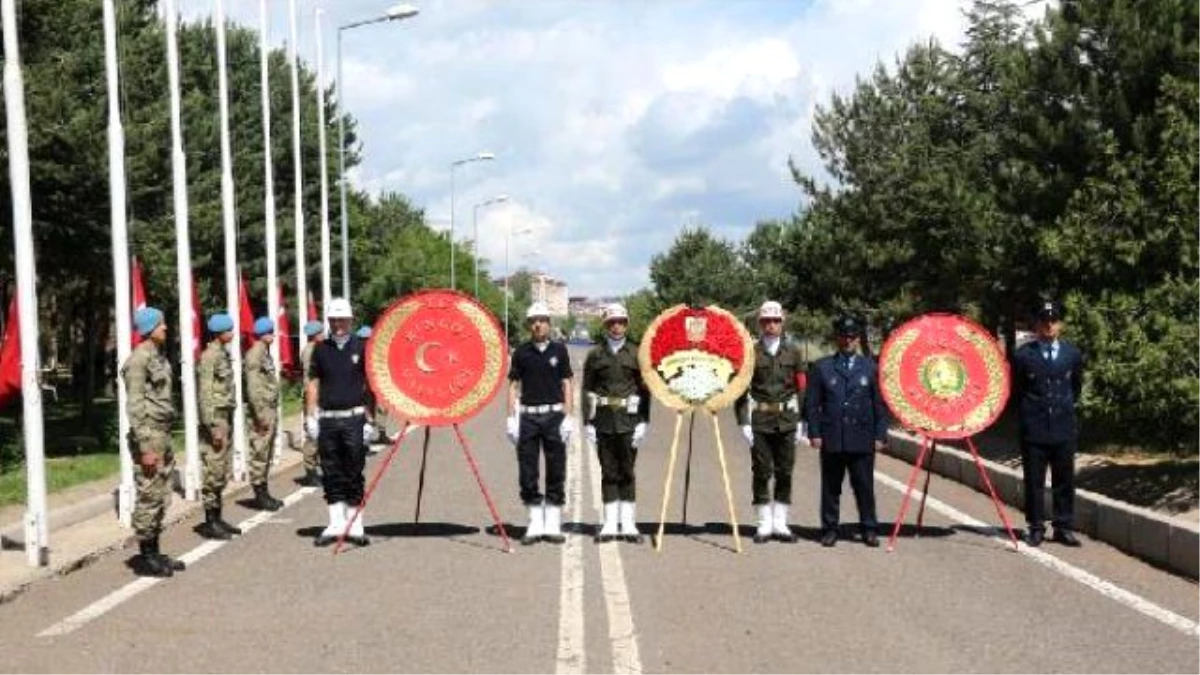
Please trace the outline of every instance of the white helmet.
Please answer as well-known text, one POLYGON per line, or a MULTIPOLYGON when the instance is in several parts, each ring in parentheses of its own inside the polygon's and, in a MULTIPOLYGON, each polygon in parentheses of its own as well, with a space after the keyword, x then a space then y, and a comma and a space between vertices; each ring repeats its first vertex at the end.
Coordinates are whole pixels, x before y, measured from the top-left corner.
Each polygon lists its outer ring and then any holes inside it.
POLYGON ((531 319, 541 317, 550 318, 550 313, 546 304, 539 301, 531 304, 528 308, 526 314, 526 319, 531 319))
POLYGON ((628 321, 628 313, 625 307, 619 303, 613 303, 604 308, 603 315, 603 322, 606 324, 611 321, 616 320, 624 320, 628 321))
POLYGON ((758 315, 758 320, 769 319, 783 319, 783 309, 780 303, 773 301, 766 301, 761 306, 758 315))
POLYGON ((349 302, 342 298, 333 298, 329 303, 326 312, 326 319, 348 319, 353 317, 351 306, 349 302))

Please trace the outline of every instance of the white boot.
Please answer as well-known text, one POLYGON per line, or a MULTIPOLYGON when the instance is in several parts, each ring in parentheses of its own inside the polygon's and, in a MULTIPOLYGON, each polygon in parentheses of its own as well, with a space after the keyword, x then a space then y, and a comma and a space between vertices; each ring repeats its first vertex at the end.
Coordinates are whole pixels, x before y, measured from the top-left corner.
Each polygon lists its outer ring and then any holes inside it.
POLYGON ((599 543, 611 541, 619 535, 618 523, 619 517, 619 502, 614 501, 604 503, 604 518, 602 528, 595 539, 599 543))
POLYGON ((773 531, 773 512, 772 503, 757 505, 758 518, 757 529, 753 539, 754 543, 765 543, 771 539, 773 531))
POLYGON ((365 527, 365 515, 360 507, 358 508, 346 506, 346 518, 350 519, 357 510, 357 518, 354 519, 346 539, 357 546, 365 546, 369 544, 369 540, 365 535, 364 529, 365 527))
POLYGON ((561 544, 565 542, 565 537, 562 532, 561 525, 562 507, 548 504, 544 508, 544 514, 545 528, 544 539, 551 543, 561 544))
POLYGON ((638 530, 636 522, 636 511, 635 502, 627 502, 623 501, 619 502, 620 520, 620 531, 622 538, 630 542, 637 543, 641 543, 643 539, 642 535, 638 530))
POLYGON ((773 532, 776 539, 783 542, 794 543, 797 539, 788 526, 788 515, 789 505, 784 503, 775 502, 773 512, 773 532))
POLYGON ((317 546, 326 546, 336 541, 341 534, 345 526, 346 513, 346 505, 343 501, 328 505, 329 523, 326 527, 313 543, 317 546))
POLYGON ((540 541, 546 533, 544 522, 544 507, 540 504, 529 506, 529 522, 524 535, 521 540, 522 544, 529 545, 540 541))

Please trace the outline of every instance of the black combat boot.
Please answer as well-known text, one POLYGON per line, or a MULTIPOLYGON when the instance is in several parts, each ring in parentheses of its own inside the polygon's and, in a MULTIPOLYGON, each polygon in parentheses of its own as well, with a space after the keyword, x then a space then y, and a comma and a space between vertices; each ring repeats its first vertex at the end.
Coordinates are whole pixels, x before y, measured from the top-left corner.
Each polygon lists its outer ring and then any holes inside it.
POLYGON ((165 554, 161 553, 159 546, 159 538, 156 536, 149 542, 150 544, 152 555, 157 558, 160 562, 173 572, 177 572, 186 570, 186 564, 179 560, 170 557, 165 554))
POLYGON ((170 565, 160 559, 156 553, 156 540, 139 540, 139 546, 140 554, 133 560, 133 569, 138 576, 161 577, 173 577, 173 571, 170 565))
POLYGON ((260 485, 254 485, 253 488, 255 495, 255 499, 253 504, 254 508, 263 511, 277 511, 283 506, 282 502, 276 499, 269 494, 267 485, 265 483, 260 485))
POLYGON ((218 505, 215 510, 216 512, 216 519, 215 524, 230 535, 240 536, 242 532, 241 528, 235 526, 224 520, 222 514, 223 510, 222 506, 218 505))
POLYGON ((319 476, 315 469, 307 469, 303 477, 298 480, 298 484, 304 487, 321 487, 321 481, 319 476))
POLYGON ((203 538, 217 540, 227 540, 231 539, 231 533, 227 531, 221 526, 220 521, 219 509, 215 508, 205 508, 205 521, 198 526, 195 531, 203 538))

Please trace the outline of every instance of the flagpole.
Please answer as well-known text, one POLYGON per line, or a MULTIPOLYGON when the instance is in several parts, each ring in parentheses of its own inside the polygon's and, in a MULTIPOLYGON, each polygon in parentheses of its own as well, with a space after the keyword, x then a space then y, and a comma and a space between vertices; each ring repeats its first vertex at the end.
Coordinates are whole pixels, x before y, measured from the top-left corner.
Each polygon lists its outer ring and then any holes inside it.
POLYGON ((297 275, 298 319, 300 327, 298 331, 298 347, 302 351, 308 341, 302 327, 312 318, 308 316, 306 273, 303 212, 303 195, 298 62, 297 46, 298 34, 296 0, 289 0, 290 37, 288 47, 288 55, 291 69, 294 187, 295 262, 297 275))
MULTIPOLYGON (((276 220, 273 180, 269 71, 269 17, 267 0, 260 0, 260 67, 264 152, 264 209, 265 219, 268 313, 272 320, 278 322, 281 297, 277 277, 276 220)), ((281 346, 276 344, 271 352, 275 374, 278 380, 281 370, 281 346)), ((274 451, 272 455, 276 464, 280 461, 282 434, 276 433, 274 440, 274 451)), ((277 405, 276 418, 282 422, 282 396, 277 405)))
POLYGON ((178 13, 175 0, 166 0, 164 6, 166 30, 172 142, 173 206, 175 224, 181 373, 185 448, 184 497, 189 501, 195 501, 199 496, 202 479, 198 434, 198 404, 195 375, 195 353, 194 342, 202 338, 194 333, 193 285, 187 189, 186 165, 182 136, 179 60, 177 38, 178 13))
MULTIPOLYGON (((123 130, 120 113, 114 0, 105 0, 103 4, 103 17, 108 97, 108 127, 111 231, 114 279, 116 342, 118 367, 124 364, 131 351, 130 260, 127 241, 125 163, 123 130)), ((118 492, 118 519, 124 527, 130 527, 135 494, 133 475, 133 463, 128 444, 130 425, 127 413, 127 393, 123 378, 117 377, 118 418, 118 438, 120 469, 118 492)))
POLYGON ((12 199, 19 330, 21 353, 24 446, 27 469, 27 495, 24 532, 27 561, 30 566, 44 566, 49 564, 49 545, 46 497, 43 415, 40 395, 36 279, 33 244, 27 132, 23 78, 20 64, 19 41, 14 0, 2 0, 3 43, 5 55, 3 80, 8 138, 8 150, 12 199))
POLYGON ((242 373, 241 326, 240 313, 231 309, 239 306, 236 250, 237 240, 230 144, 225 20, 224 9, 224 0, 215 0, 215 15, 217 45, 221 159, 221 190, 225 245, 224 249, 227 301, 234 324, 233 329, 238 345, 231 350, 235 399, 233 434, 233 480, 243 480, 246 474, 245 413, 242 373))
POLYGON ((320 185, 321 249, 322 265, 322 286, 323 302, 327 307, 331 296, 331 266, 328 191, 328 183, 325 118, 323 38, 322 37, 324 11, 318 6, 315 12, 316 76, 316 84, 320 185))

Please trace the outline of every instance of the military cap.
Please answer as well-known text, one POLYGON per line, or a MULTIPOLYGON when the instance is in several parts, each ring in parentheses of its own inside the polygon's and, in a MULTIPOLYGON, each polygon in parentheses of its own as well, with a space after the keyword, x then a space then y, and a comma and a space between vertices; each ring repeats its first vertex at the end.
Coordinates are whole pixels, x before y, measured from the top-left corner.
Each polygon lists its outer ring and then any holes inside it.
POLYGON ((372 334, 372 327, 368 325, 364 325, 359 328, 356 334, 360 339, 369 339, 372 334))
POLYGON ((305 324, 304 329, 305 336, 311 337, 315 336, 322 332, 324 325, 321 321, 311 320, 305 324))
POLYGON ((134 323, 139 336, 144 337, 148 335, 156 329, 163 321, 163 313, 158 309, 151 307, 145 307, 136 311, 134 318, 134 323))
POLYGON ((275 332, 274 331, 274 322, 269 318, 264 316, 257 319, 254 324, 254 332, 256 336, 261 336, 275 332))
POLYGON ((230 315, 226 313, 216 313, 211 315, 207 323, 208 330, 212 333, 217 334, 227 332, 233 330, 233 321, 230 315))
POLYGON ((1033 314, 1036 319, 1042 321, 1061 321, 1065 315, 1065 311, 1063 305, 1058 301, 1051 299, 1041 299, 1035 307, 1033 314))
POLYGON ((842 315, 834 320, 833 325, 835 332, 840 336, 857 336, 861 334, 862 330, 861 324, 855 317, 848 315, 842 315))

